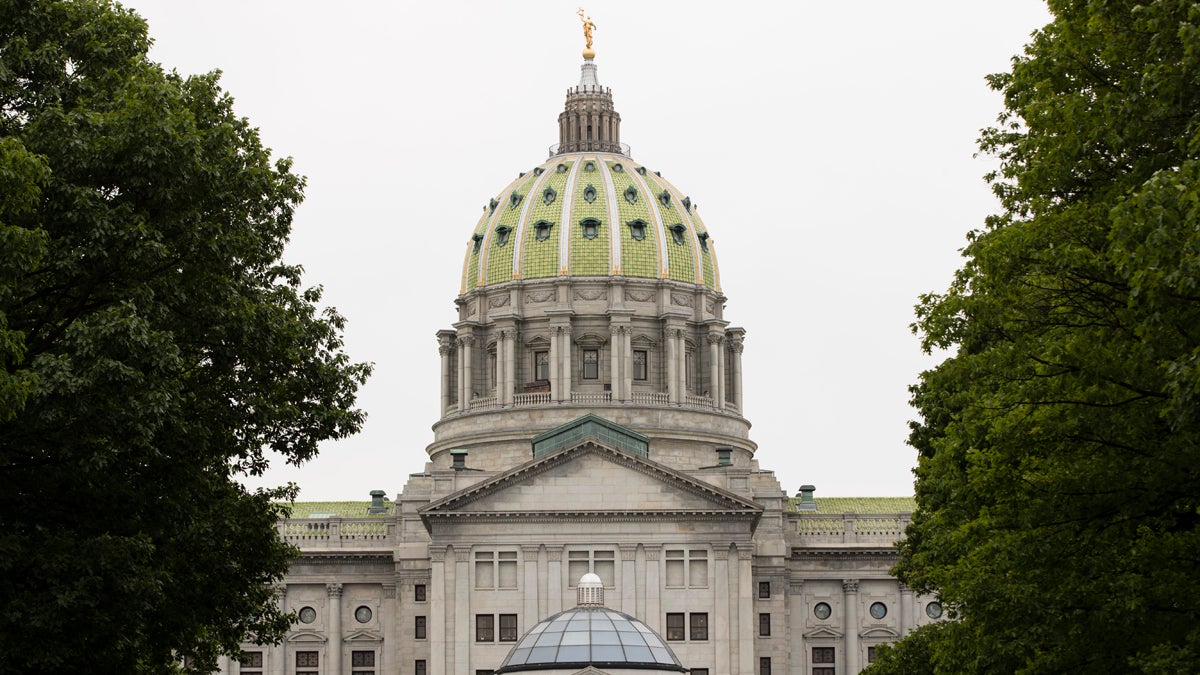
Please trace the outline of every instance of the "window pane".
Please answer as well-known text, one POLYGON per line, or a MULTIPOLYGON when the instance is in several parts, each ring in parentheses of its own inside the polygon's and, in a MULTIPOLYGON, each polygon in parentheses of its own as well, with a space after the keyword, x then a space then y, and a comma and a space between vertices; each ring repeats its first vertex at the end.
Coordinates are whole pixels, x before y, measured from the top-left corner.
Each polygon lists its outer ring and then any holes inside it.
POLYGON ((414 671, 415 675, 427 675, 426 660, 416 660, 414 666, 414 671))
POLYGON ((298 651, 296 654, 296 667, 318 667, 318 652, 314 651, 298 651))
POLYGON ((691 640, 708 640, 708 617, 707 613, 691 613, 690 618, 691 625, 690 636, 691 640))
POLYGON ((540 351, 534 353, 534 362, 535 368, 534 379, 543 381, 549 379, 549 351, 540 351))
POLYGON ((682 587, 684 584, 684 560, 666 560, 666 586, 671 587, 682 587))
POLYGON ((684 618, 684 613, 667 613, 666 618, 667 633, 666 636, 667 640, 676 641, 685 639, 684 618))
POLYGON ((423 584, 418 584, 414 586, 414 601, 418 602, 422 602, 426 601, 426 586, 423 584))
POLYGON ((812 663, 835 663, 835 648, 831 647, 814 647, 812 650, 812 663))
POLYGON ((517 588, 517 563, 514 561, 501 561, 499 564, 499 588, 517 588))
POLYGON ((598 350, 583 350, 583 370, 582 375, 583 379, 597 379, 599 367, 599 354, 598 350))
POLYGON ((771 659, 768 657, 760 657, 759 664, 759 675, 771 675, 771 659))
MULTIPOLYGON (((495 587, 493 575, 493 564, 490 560, 484 561, 477 560, 475 567, 475 587, 478 589, 491 589, 495 587)), ((478 553, 476 558, 480 557, 478 553)))
POLYGON ((375 651, 352 651, 351 667, 358 667, 362 666, 373 667, 375 664, 375 651))
POLYGON ((758 585, 758 597, 761 599, 769 599, 771 596, 771 589, 769 581, 761 581, 758 585))
POLYGON ((499 617, 499 637, 500 641, 516 641, 518 636, 517 631, 517 614, 501 614, 499 617))
POLYGON ((759 636, 771 636, 771 617, 769 613, 759 613, 759 636))
POLYGON ((694 559, 689 561, 689 585, 692 587, 702 588, 707 586, 708 577, 707 576, 707 560, 696 560, 694 559))
POLYGON ((493 615, 489 614, 480 614, 476 616, 476 642, 494 642, 493 621, 493 615))
POLYGON ((615 586, 615 568, 613 560, 597 560, 594 566, 594 572, 602 581, 604 586, 609 587, 615 586))
POLYGON ((638 380, 646 380, 648 369, 647 365, 648 361, 648 352, 641 350, 633 350, 633 379, 638 380))
POLYGON ((426 639, 426 616, 415 616, 414 635, 415 639, 426 639))

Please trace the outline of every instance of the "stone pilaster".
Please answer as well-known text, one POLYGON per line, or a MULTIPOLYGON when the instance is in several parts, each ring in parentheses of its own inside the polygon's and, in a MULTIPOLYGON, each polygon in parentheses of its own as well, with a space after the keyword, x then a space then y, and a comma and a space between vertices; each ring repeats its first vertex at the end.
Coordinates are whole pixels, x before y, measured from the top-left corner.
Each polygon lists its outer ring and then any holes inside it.
POLYGON ((562 612, 563 594, 563 582, 562 561, 564 546, 558 545, 556 546, 546 546, 547 562, 547 605, 544 613, 539 618, 562 612))
POLYGON ((455 562, 454 631, 454 643, 458 648, 454 649, 455 658, 454 671, 455 675, 470 675, 470 645, 473 638, 471 625, 472 619, 470 605, 470 579, 469 568, 471 551, 468 546, 456 547, 454 549, 455 562))
POLYGON ((745 675, 753 675, 755 671, 755 652, 756 618, 753 611, 753 600, 754 596, 752 566, 754 550, 753 545, 748 543, 737 546, 738 566, 737 571, 737 591, 734 595, 737 599, 738 610, 737 614, 739 654, 739 672, 745 675))
POLYGON ((660 565, 661 545, 643 545, 645 560, 645 582, 646 604, 645 623, 662 635, 664 620, 661 609, 661 596, 660 565))
MULTIPOLYGON (((447 576, 445 563, 447 547, 430 545, 429 550, 431 569, 431 578, 428 607, 430 613, 427 617, 427 638, 430 644, 430 652, 429 673, 446 673, 447 636, 446 625, 447 576)), ((453 569, 448 576, 453 577, 453 569)))
POLYGON ((341 602, 343 587, 342 583, 333 583, 325 585, 328 598, 328 624, 326 664, 329 672, 336 673, 341 673, 342 651, 342 619, 341 602))
POLYGON ((739 414, 746 416, 743 409, 742 370, 742 355, 744 348, 744 330, 740 328, 734 328, 726 332, 731 360, 729 366, 732 370, 731 376, 732 394, 731 398, 739 414))
POLYGON ((730 607, 731 598, 730 589, 730 572, 729 559, 730 549, 726 544, 714 545, 715 586, 714 591, 714 614, 711 627, 715 641, 715 672, 734 672, 734 665, 731 661, 731 641, 736 638, 731 634, 730 607))
POLYGON ((636 588, 637 584, 636 573, 636 561, 637 545, 619 545, 621 571, 619 579, 620 611, 633 615, 636 611, 636 588))
POLYGON ((845 629, 846 673, 855 674, 860 671, 860 655, 859 638, 860 624, 858 614, 859 597, 858 592, 859 581, 855 579, 845 579, 843 583, 845 614, 845 629))

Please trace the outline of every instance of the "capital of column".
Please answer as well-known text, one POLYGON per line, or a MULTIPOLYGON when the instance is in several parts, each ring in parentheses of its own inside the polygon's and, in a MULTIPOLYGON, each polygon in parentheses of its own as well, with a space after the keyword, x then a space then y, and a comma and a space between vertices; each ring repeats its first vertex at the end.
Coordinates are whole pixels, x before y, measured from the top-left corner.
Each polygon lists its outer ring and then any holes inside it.
POLYGON ((340 598, 343 591, 343 584, 339 583, 326 584, 326 591, 329 598, 340 598))
POLYGON ((454 550, 455 561, 460 563, 465 562, 469 562, 470 558, 470 549, 465 547, 461 548, 455 547, 454 550))
POLYGON ((428 552, 431 562, 444 562, 445 560, 446 554, 448 547, 445 545, 428 545, 428 552))
POLYGON ((708 333, 707 336, 707 340, 709 344, 719 345, 724 342, 724 336, 720 334, 714 333, 708 333))
POLYGON ((450 354, 454 350, 450 344, 440 344, 438 350, 440 356, 444 357, 450 354))
POLYGON ((754 548, 753 544, 744 544, 740 545, 737 545, 737 554, 739 560, 752 560, 754 555, 754 548))
POLYGON ((912 594, 912 590, 910 586, 902 582, 898 583, 899 591, 903 594, 912 594))
POLYGON ((633 560, 636 556, 637 544, 632 545, 619 545, 618 547, 620 551, 622 560, 633 560))
POLYGON ((658 561, 662 549, 661 545, 643 545, 643 549, 647 560, 651 560, 658 561))
POLYGON ((859 580, 855 579, 847 579, 842 582, 843 590, 847 593, 858 593, 859 580))
POLYGON ((562 545, 545 545, 549 560, 553 561, 561 558, 564 548, 562 545))
POLYGON ((394 584, 382 584, 382 594, 385 599, 394 599, 396 596, 397 586, 394 584))
POLYGON ((742 354, 744 350, 744 339, 740 336, 729 336, 729 346, 732 351, 738 354, 742 354))
POLYGON ((457 344, 460 346, 469 346, 473 345, 475 341, 475 337, 472 335, 462 335, 457 337, 457 344))
POLYGON ((725 546, 718 546, 714 548, 714 556, 715 560, 728 560, 729 558, 730 549, 725 546))
POLYGON ((536 560, 540 547, 539 545, 523 545, 520 547, 523 558, 527 561, 536 560))

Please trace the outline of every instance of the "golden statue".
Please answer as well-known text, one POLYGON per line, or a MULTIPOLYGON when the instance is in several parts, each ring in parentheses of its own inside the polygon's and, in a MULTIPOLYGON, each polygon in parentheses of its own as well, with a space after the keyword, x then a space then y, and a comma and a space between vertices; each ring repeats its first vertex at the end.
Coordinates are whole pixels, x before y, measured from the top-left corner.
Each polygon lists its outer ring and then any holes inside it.
POLYGON ((596 28, 596 24, 591 20, 590 16, 585 16, 585 10, 581 7, 576 11, 583 25, 583 29, 586 43, 586 46, 582 53, 583 57, 590 60, 595 57, 595 52, 593 48, 593 32, 596 28))

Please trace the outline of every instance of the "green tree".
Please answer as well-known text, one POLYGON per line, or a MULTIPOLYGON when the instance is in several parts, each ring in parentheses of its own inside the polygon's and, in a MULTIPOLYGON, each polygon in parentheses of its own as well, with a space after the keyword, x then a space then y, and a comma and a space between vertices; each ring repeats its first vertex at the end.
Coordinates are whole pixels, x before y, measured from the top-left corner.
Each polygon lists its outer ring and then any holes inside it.
POLYGON ((295 550, 280 542, 274 526, 294 488, 247 492, 237 478, 265 470, 267 447, 298 463, 315 456, 319 441, 353 434, 364 421, 353 400, 370 367, 350 362, 342 350, 343 318, 319 307, 320 290, 301 288, 301 269, 280 262, 303 185, 286 160, 272 162, 255 129, 234 114, 216 73, 184 78, 147 60, 147 27, 137 15, 103 0, 0 0, 0 360, 0 663, 0 672, 165 672, 184 656, 209 670, 220 653, 236 653, 241 639, 277 640, 290 623, 275 605, 271 584, 282 577, 295 550))
MULTIPOLYGON (((1006 102, 997 127, 984 131, 980 149, 1000 156, 1002 169, 990 178, 1004 210, 968 237, 964 265, 946 293, 922 297, 915 326, 926 350, 949 349, 954 355, 923 375, 911 391, 922 421, 913 424, 910 442, 919 452, 916 513, 900 550, 899 576, 916 589, 939 594, 954 621, 900 642, 893 654, 927 661, 923 671, 945 673, 1200 672, 1200 270, 1200 4, 1182 0, 1051 0, 1052 22, 1034 35, 1009 72, 989 77, 1006 102)), ((887 658, 872 673, 915 672, 887 658)))

